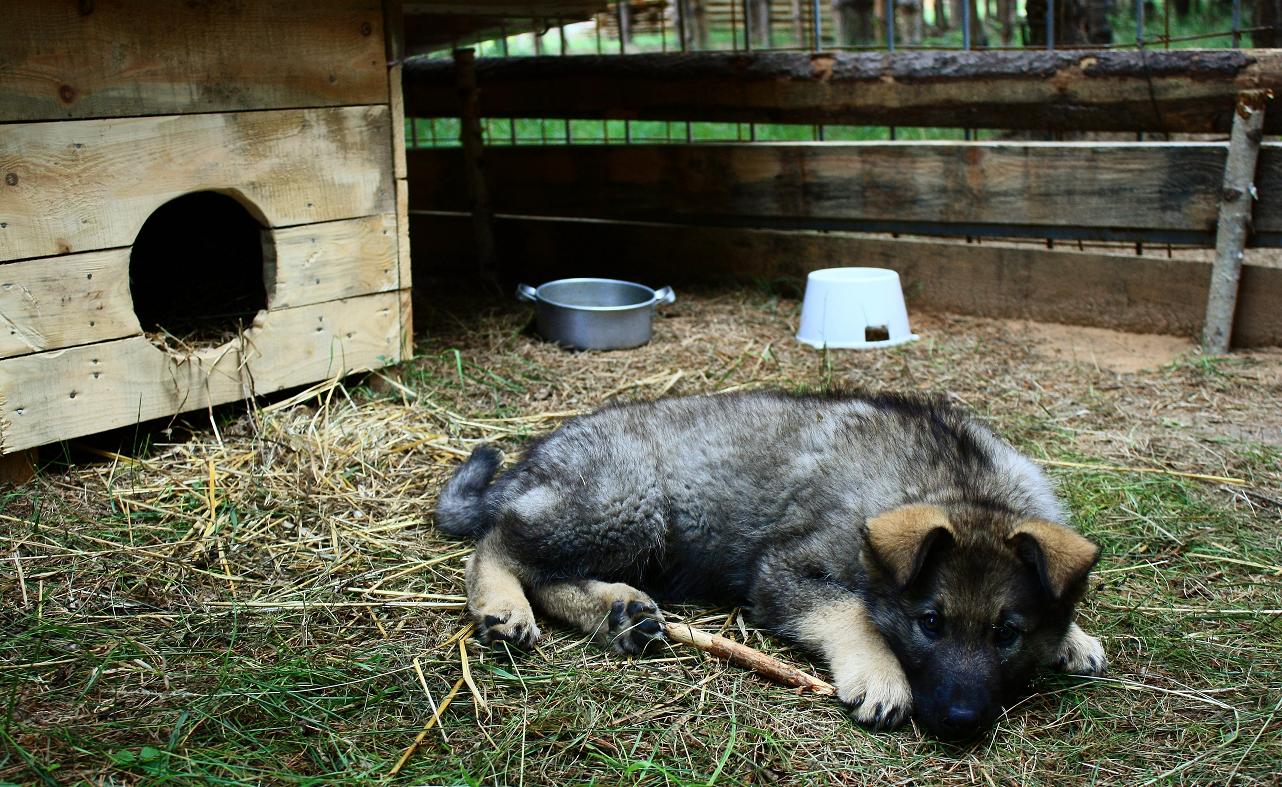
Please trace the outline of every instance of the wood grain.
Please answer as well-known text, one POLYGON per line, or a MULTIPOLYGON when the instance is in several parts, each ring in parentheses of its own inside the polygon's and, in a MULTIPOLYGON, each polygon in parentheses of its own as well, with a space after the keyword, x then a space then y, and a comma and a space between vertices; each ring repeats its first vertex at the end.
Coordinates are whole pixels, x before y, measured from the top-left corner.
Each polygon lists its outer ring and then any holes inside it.
POLYGON ((662 629, 668 639, 697 648, 715 657, 754 671, 772 681, 804 691, 823 696, 831 696, 837 692, 834 686, 800 669, 753 648, 718 635, 712 634, 682 623, 666 623, 662 629))
POLYGON ((391 292, 264 314, 241 341, 185 357, 169 354, 139 337, 0 360, 0 454, 290 387, 397 361, 400 353, 399 293, 391 292))
POLYGON ((265 279, 268 284, 268 304, 271 309, 286 308, 399 289, 399 243, 396 214, 387 213, 367 217, 268 230, 264 250, 265 279))
MULTIPOLYGON (((1238 92, 1256 89, 1282 90, 1282 54, 1275 50, 1180 50, 1160 51, 904 51, 892 53, 706 52, 602 56, 486 58, 477 61, 477 79, 482 91, 480 111, 486 117, 589 118, 923 126, 1016 129, 1182 132, 1228 132, 1238 92)), ((457 109, 455 66, 445 60, 409 62, 405 74, 405 101, 411 117, 455 117, 457 109)), ((1282 132, 1282 119, 1274 112, 1265 123, 1268 133, 1282 132)))
POLYGON ((0 224, 0 261, 128 246, 150 213, 168 200, 192 191, 213 190, 236 196, 264 225, 276 227, 387 213, 395 209, 387 106, 367 106, 317 109, 0 125, 0 195, 4 196, 0 224))
POLYGON ((0 265, 0 358, 119 338, 142 333, 133 309, 129 289, 129 249, 110 250, 0 265))
MULTIPOLYGON (((487 178, 494 211, 504 213, 666 221, 824 227, 824 222, 873 222, 935 225, 993 225, 992 234, 1002 234, 1001 227, 1095 228, 1103 236, 1114 230, 1163 230, 1196 232, 1208 245, 1214 228, 1227 145, 1215 143, 888 143, 826 143, 579 146, 497 146, 486 148, 487 178)), ((465 194, 456 185, 465 180, 464 155, 460 149, 424 149, 409 151, 412 210, 469 210, 465 194)), ((1261 199, 1255 210, 1255 227, 1264 231, 1282 227, 1282 150, 1276 143, 1263 146, 1259 179, 1261 199)), ((958 229, 956 234, 977 234, 971 229, 958 229)))
MULTIPOLYGON (((125 248, 0 264, 0 359, 142 334, 129 291, 130 248, 125 248)), ((374 216, 264 231, 264 277, 267 282, 269 308, 280 309, 399 289, 399 242, 396 218, 392 213, 374 216)))
POLYGON ((301 5, 291 0, 272 0, 157 3, 152 0, 96 0, 92 3, 4 0, 4 35, 0 36, 0 120, 15 121, 154 115, 279 108, 388 103, 381 3, 377 0, 325 0, 301 5))

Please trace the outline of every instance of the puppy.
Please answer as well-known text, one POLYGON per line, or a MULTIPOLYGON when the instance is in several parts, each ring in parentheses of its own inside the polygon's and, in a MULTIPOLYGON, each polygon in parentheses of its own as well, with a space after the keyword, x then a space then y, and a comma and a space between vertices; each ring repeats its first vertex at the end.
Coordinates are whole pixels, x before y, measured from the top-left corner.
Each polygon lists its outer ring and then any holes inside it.
POLYGON ((1049 481, 1034 464, 979 424, 942 402, 895 396, 822 396, 753 392, 611 406, 571 420, 527 448, 523 459, 496 479, 502 455, 482 444, 444 486, 435 519, 442 532, 480 540, 467 571, 468 602, 482 643, 501 639, 526 647, 541 636, 531 605, 622 653, 637 653, 662 635, 662 615, 655 600, 698 599, 746 606, 757 623, 825 657, 842 700, 859 722, 879 729, 899 726, 912 714, 938 737, 965 738, 987 727, 1042 666, 1095 675, 1106 667, 1102 646, 1074 623, 1074 610, 1098 556, 1098 548, 1069 527, 1049 481))

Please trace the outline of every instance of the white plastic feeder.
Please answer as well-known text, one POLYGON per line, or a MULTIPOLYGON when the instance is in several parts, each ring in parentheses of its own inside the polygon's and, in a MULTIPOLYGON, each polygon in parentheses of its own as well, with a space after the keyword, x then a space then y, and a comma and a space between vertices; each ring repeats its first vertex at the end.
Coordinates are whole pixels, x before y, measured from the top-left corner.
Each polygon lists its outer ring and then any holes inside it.
POLYGON ((894 270, 875 268, 850 267, 817 270, 808 275, 797 340, 813 347, 865 349, 889 347, 918 339, 910 330, 900 278, 894 270))

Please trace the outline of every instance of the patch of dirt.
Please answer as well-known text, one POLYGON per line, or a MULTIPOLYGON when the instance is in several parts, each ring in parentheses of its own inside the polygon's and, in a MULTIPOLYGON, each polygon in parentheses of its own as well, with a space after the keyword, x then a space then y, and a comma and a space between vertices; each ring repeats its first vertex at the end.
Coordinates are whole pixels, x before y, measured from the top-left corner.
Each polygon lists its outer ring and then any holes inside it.
POLYGON ((1022 332, 1044 353, 1052 357, 1093 366, 1099 369, 1125 373, 1132 373, 1168 365, 1180 358, 1197 350, 1197 344, 1188 338, 1150 334, 1135 334, 1100 328, 1047 323, 1021 322, 1011 327, 1017 335, 1022 332))

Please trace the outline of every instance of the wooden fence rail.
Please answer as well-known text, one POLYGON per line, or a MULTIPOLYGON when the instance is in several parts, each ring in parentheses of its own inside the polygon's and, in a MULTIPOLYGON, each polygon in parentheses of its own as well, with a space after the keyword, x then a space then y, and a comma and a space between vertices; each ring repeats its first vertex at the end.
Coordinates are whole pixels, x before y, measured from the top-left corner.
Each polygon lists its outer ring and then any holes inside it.
MULTIPOLYGON (((628 119, 924 126, 1065 131, 1228 132, 1239 92, 1282 89, 1282 50, 1170 50, 1166 51, 908 51, 892 53, 697 52, 616 56, 519 57, 476 60, 481 115, 492 117, 628 119)), ((407 117, 458 117, 460 109, 453 63, 434 60, 406 62, 404 76, 407 117)), ((1282 113, 1266 118, 1265 133, 1282 133, 1282 113)))
MULTIPOLYGON (((810 143, 492 147, 484 154, 493 210, 498 213, 767 228, 832 229, 952 236, 1035 237, 1163 241, 1213 246, 1227 147, 1221 143, 878 143, 810 143)), ((472 209, 462 188, 465 162, 459 149, 422 149, 409 152, 410 206, 415 210, 464 211, 472 209)), ((1259 200, 1254 207, 1252 246, 1282 246, 1282 143, 1262 144, 1257 176, 1259 200)))

